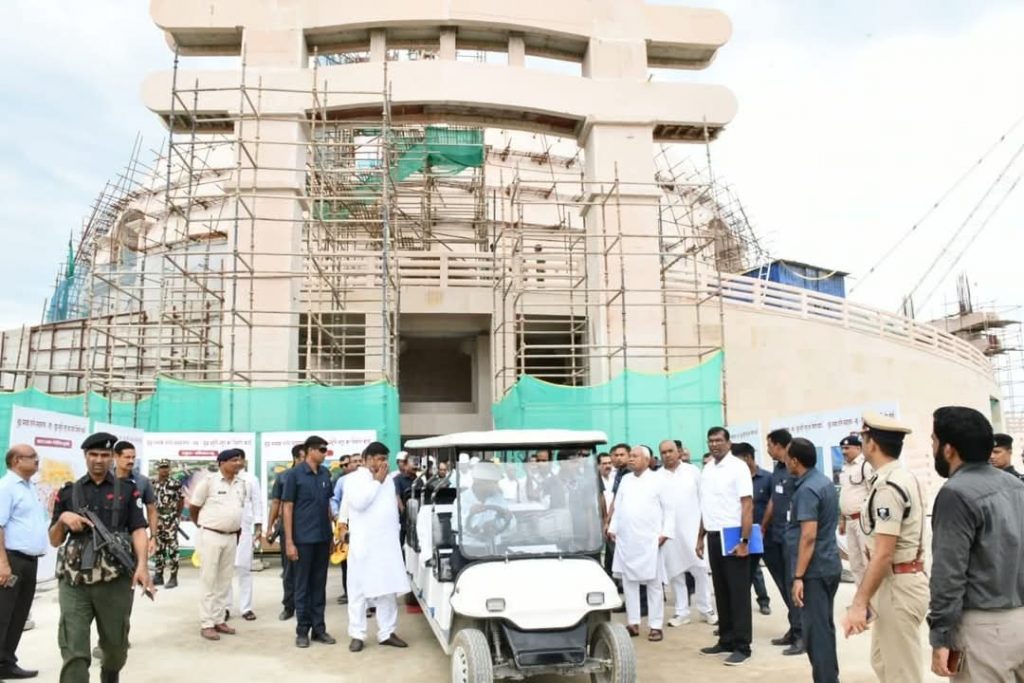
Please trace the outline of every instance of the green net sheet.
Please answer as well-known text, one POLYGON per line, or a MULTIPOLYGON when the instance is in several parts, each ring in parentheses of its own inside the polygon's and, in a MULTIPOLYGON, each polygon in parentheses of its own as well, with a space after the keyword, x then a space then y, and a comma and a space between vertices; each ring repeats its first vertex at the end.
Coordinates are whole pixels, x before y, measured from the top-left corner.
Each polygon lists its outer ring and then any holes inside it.
MULTIPOLYGON (((269 388, 250 388, 225 385, 194 384, 160 379, 153 395, 136 403, 113 402, 95 394, 89 394, 89 417, 97 421, 136 427, 150 432, 211 431, 263 432, 272 431, 300 431, 320 429, 350 430, 373 429, 395 454, 398 450, 400 437, 398 392, 395 387, 385 382, 349 387, 328 387, 310 384, 269 388)), ((12 408, 16 405, 75 415, 84 415, 84 396, 55 396, 32 389, 13 393, 0 393, 0 451, 7 452, 12 408)), ((0 473, 5 468, 0 460, 0 473)))
POLYGON ((719 352, 695 368, 668 374, 645 374, 628 371, 604 384, 586 387, 572 387, 552 384, 527 376, 521 377, 511 391, 492 410, 496 428, 538 428, 593 429, 604 431, 609 439, 609 446, 618 442, 647 445, 656 450, 662 439, 680 439, 693 451, 695 459, 703 452, 707 428, 722 423, 723 416, 721 384, 723 357, 719 352))

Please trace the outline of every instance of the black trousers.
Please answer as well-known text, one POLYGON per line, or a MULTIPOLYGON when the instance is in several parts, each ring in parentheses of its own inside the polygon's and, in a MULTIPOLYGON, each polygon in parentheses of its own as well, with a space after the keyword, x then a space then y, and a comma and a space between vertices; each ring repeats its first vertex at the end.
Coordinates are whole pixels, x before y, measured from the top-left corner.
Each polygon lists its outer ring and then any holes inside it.
POLYGON ((319 635, 326 632, 325 620, 326 586, 329 565, 330 541, 318 543, 306 544, 296 544, 299 555, 298 560, 294 562, 295 584, 294 594, 297 624, 296 629, 297 635, 319 635))
POLYGON ((14 551, 6 551, 13 575, 18 577, 16 585, 11 588, 0 588, 0 669, 13 667, 17 662, 16 653, 33 600, 36 587, 37 559, 14 551))
POLYGON ((347 568, 348 570, 347 562, 347 558, 343 561, 340 564, 342 576, 343 590, 343 594, 347 595, 347 568))
POLYGON ((761 567, 761 563, 762 555, 750 555, 751 577, 751 582, 759 605, 769 605, 770 601, 761 567))
POLYGON ((286 610, 295 611, 295 581, 294 564, 287 556, 285 551, 286 545, 286 540, 283 532, 278 535, 281 550, 282 576, 283 597, 282 604, 286 610))
POLYGON ((839 670, 837 657, 836 632, 833 618, 834 600, 840 581, 840 576, 832 577, 804 578, 804 606, 801 611, 803 632, 808 656, 812 666, 812 679, 814 683, 839 683, 839 670))
POLYGON ((764 562, 781 594, 786 606, 790 632, 796 639, 802 637, 802 627, 800 613, 800 608, 795 608, 792 604, 792 573, 791 564, 785 543, 775 539, 781 533, 773 529, 769 537, 764 540, 764 562))
POLYGON ((750 592, 750 557, 722 556, 720 532, 708 532, 707 542, 712 577, 719 620, 719 645, 726 649, 740 652, 749 655, 751 651, 752 629, 751 599, 750 592))

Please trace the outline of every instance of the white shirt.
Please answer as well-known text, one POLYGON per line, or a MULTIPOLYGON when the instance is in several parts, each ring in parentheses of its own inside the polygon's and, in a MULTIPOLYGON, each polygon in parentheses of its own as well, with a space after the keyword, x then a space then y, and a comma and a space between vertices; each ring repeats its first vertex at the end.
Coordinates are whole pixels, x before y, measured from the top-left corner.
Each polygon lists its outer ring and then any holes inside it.
POLYGON ((667 541, 661 548, 661 558, 665 571, 664 577, 672 578, 693 567, 706 567, 704 560, 695 555, 701 517, 700 500, 700 470, 691 464, 680 462, 674 471, 662 466, 656 473, 664 479, 663 491, 675 514, 675 537, 667 541))
POLYGON ((616 535, 616 547, 612 570, 614 574, 633 581, 666 580, 671 577, 664 576, 659 537, 675 538, 675 513, 665 495, 664 487, 666 479, 654 471, 647 469, 639 477, 632 473, 625 475, 621 481, 616 498, 616 508, 609 524, 609 532, 616 535))
POLYGON ((615 481, 615 472, 614 468, 608 477, 602 477, 603 487, 603 492, 602 490, 606 505, 606 510, 610 510, 614 499, 613 489, 615 481))
POLYGON ((703 468, 700 485, 701 509, 705 531, 720 531, 725 528, 737 527, 742 525, 742 507, 740 499, 744 497, 752 497, 752 480, 748 466, 730 453, 717 462, 713 460, 703 468))

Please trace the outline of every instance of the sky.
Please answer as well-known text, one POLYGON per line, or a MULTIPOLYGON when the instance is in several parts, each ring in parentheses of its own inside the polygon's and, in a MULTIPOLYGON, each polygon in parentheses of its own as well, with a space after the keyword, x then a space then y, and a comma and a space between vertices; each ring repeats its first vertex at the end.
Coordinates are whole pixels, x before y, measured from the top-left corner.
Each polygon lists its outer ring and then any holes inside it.
MULTIPOLYGON (((656 73, 654 77, 725 84, 738 98, 739 113, 711 149, 715 174, 731 184, 772 255, 850 272, 851 299, 896 311, 904 295, 923 279, 915 297, 919 318, 939 317, 956 301, 955 276, 967 272, 976 303, 1016 308, 1024 302, 1015 281, 1017 255, 1024 246, 1024 181, 977 236, 982 221, 1024 169, 1024 158, 1008 163, 1024 143, 1022 122, 874 273, 864 277, 878 261, 1024 113, 1024 1, 961 2, 853 0, 707 0, 701 4, 725 10, 733 22, 733 37, 707 70, 656 73), (968 221, 972 209, 1007 164, 1005 176, 968 221)), ((0 227, 0 330, 38 321, 66 251, 69 234, 77 233, 95 196, 126 162, 137 133, 148 150, 161 146, 164 128, 140 102, 139 89, 146 73, 172 67, 172 56, 142 0, 96 0, 74 4, 7 0, 0 35, 0 206, 4 207, 0 227)))

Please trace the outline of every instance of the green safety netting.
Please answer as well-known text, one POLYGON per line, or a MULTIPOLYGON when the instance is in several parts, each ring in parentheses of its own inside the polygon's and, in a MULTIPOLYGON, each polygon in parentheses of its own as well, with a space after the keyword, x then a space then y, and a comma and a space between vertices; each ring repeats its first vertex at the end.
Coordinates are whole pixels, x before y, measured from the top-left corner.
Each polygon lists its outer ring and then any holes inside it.
MULTIPOLYGON (((421 137, 403 137, 394 139, 396 158, 391 161, 390 175, 392 182, 398 183, 429 168, 432 173, 456 174, 468 168, 479 167, 484 163, 483 131, 428 126, 421 137)), ((378 200, 382 183, 382 175, 378 173, 367 173, 357 186, 351 190, 348 204, 372 205, 378 200)), ((315 208, 317 217, 323 220, 345 219, 351 215, 351 207, 340 201, 318 201, 315 208)))
POLYGON ((691 369, 667 374, 650 374, 628 371, 601 385, 574 387, 553 384, 528 376, 521 377, 503 400, 492 407, 496 428, 536 428, 593 429, 604 431, 612 444, 619 442, 648 445, 654 450, 663 438, 681 439, 696 454, 702 453, 707 428, 722 423, 723 413, 721 384, 723 356, 717 353, 702 364, 691 369))
MULTIPOLYGON (((301 431, 319 429, 375 429, 380 439, 396 454, 400 439, 398 390, 386 382, 350 387, 329 387, 311 384, 266 388, 251 388, 220 384, 203 384, 180 382, 161 378, 153 395, 136 403, 109 401, 96 393, 88 396, 88 416, 96 421, 135 427, 151 432, 210 431, 264 432, 271 431, 301 431)), ((31 389, 0 394, 0 453, 7 450, 12 409, 15 405, 75 415, 84 415, 85 395, 57 396, 31 389)))

